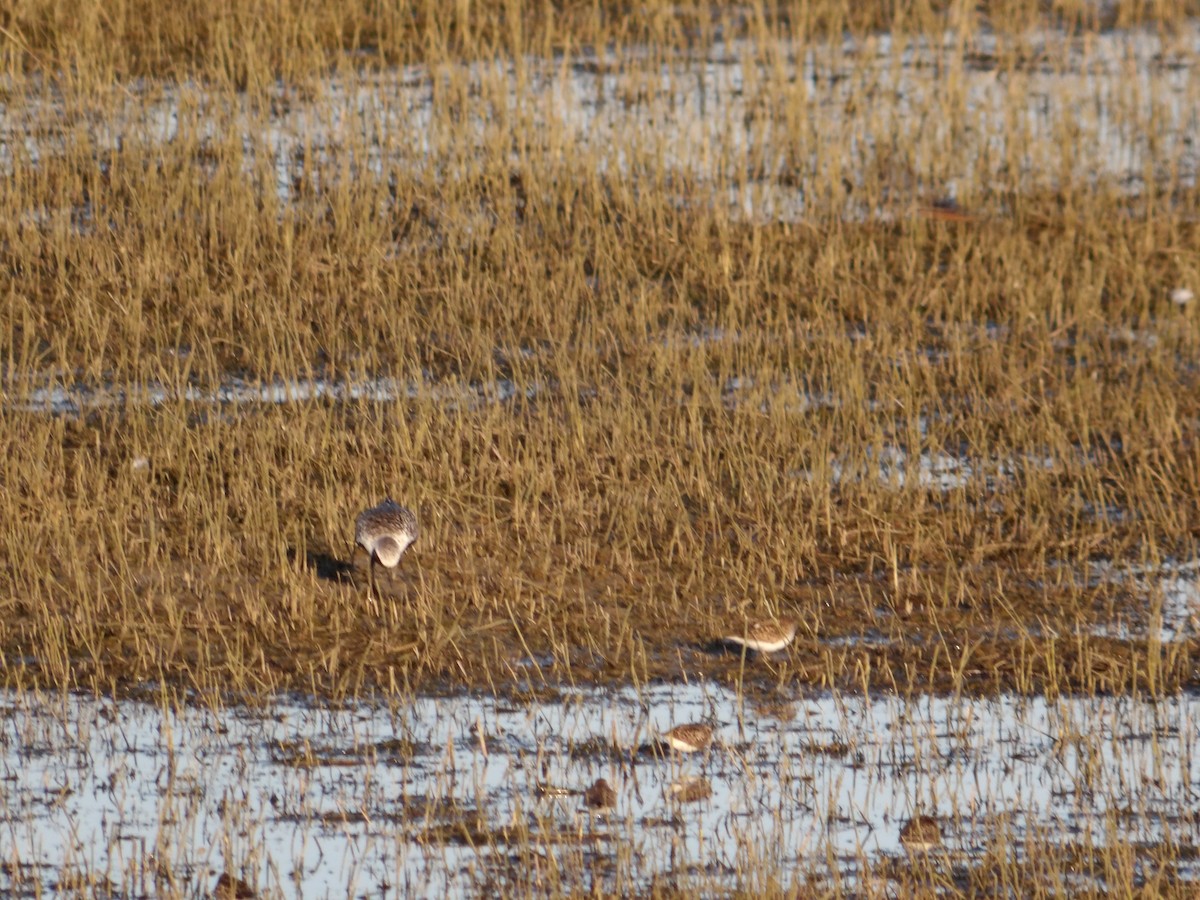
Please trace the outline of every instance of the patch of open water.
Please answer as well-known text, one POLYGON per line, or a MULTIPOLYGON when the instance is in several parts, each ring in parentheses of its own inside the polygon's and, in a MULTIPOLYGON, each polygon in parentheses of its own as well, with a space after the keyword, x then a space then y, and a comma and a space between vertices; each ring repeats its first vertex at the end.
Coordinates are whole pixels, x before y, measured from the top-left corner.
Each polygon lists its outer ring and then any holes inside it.
MULTIPOLYGON (((512 860, 523 846, 546 871, 522 877, 571 878, 573 857, 603 890, 630 891, 666 880, 684 889, 760 889, 772 879, 786 886, 814 877, 854 879, 876 861, 904 858, 898 832, 909 816, 936 816, 946 843, 931 855, 933 865, 965 867, 999 845, 1020 857, 1029 845, 1100 848, 1115 842, 1149 848, 1166 840, 1193 851, 1200 842, 1196 816, 1200 696, 1182 695, 1147 701, 1125 697, 984 699, 780 693, 759 706, 718 685, 697 683, 571 692, 557 699, 519 701, 467 695, 416 698, 393 709, 365 702, 337 708, 286 698, 260 708, 164 710, 141 702, 10 692, 0 697, 0 891, 52 890, 67 873, 135 893, 153 871, 189 894, 209 890, 224 870, 238 874, 270 895, 315 897, 418 892, 460 896, 512 882, 512 860), (719 724, 718 744, 710 756, 681 759, 625 752, 675 724, 708 719, 719 724), (585 812, 578 796, 548 796, 545 787, 582 790, 601 776, 617 790, 616 809, 603 819, 585 812), (708 779, 712 795, 682 804, 670 786, 695 777, 708 779), (437 837, 439 827, 470 820, 476 841, 437 837)), ((1179 878, 1200 880, 1194 852, 1177 860, 1179 878)))
POLYGON ((1088 572, 1089 584, 1115 583, 1128 589, 1131 595, 1145 601, 1132 606, 1132 611, 1140 614, 1134 617, 1095 626, 1093 633, 1122 640, 1150 637, 1163 642, 1180 641, 1195 635, 1200 621, 1200 560, 1168 562, 1161 565, 1121 566, 1102 560, 1089 563, 1088 572))
MULTIPOLYGON (((706 47, 666 54, 635 46, 559 57, 467 62, 334 77, 311 91, 278 84, 268 113, 214 101, 202 85, 126 84, 122 107, 98 117, 85 110, 67 110, 53 93, 0 107, 0 172, 38 163, 46 156, 64 152, 82 133, 99 154, 128 143, 166 144, 186 136, 217 143, 240 134, 249 174, 261 154, 270 154, 279 198, 290 203, 300 183, 321 189, 334 159, 345 159, 352 176, 385 176, 395 166, 418 168, 457 165, 490 147, 507 145, 513 132, 545 142, 552 154, 595 153, 600 167, 634 173, 646 159, 687 177, 679 202, 720 202, 748 220, 798 220, 810 214, 831 185, 846 185, 851 197, 881 172, 889 172, 882 208, 847 198, 844 213, 852 217, 891 217, 921 200, 954 198, 963 184, 990 187, 994 171, 1019 176, 1021 191, 1108 180, 1136 196, 1150 181, 1194 185, 1200 152, 1194 136, 1200 123, 1200 97, 1193 71, 1200 49, 1200 23, 1187 19, 1170 29, 1111 30, 1084 36, 1043 28, 1012 42, 985 29, 901 39, 885 34, 821 43, 778 38, 714 40, 706 47), (455 103, 464 107, 443 126, 434 110, 455 103), (895 147, 906 147, 902 166, 895 160, 895 147)), ((72 227, 94 228, 104 211, 81 210, 71 214, 72 227)), ((47 223, 62 211, 29 210, 29 223, 47 223)))

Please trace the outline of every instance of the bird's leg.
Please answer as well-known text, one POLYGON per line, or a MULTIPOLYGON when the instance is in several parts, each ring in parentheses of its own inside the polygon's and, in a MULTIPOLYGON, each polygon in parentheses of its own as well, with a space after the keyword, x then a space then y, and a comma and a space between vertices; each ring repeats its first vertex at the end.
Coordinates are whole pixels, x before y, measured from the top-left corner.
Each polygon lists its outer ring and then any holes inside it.
POLYGON ((377 605, 374 573, 375 561, 375 557, 372 552, 369 556, 368 571, 368 592, 367 597, 368 601, 368 605, 374 608, 377 605))
MULTIPOLYGON (((395 602, 394 581, 393 584, 393 590, 388 599, 386 604, 389 623, 393 626, 397 624, 397 617, 395 607, 395 602)), ((393 574, 389 575, 389 579, 394 578, 394 573, 398 570, 392 570, 393 574)), ((382 610, 384 604, 381 597, 380 605, 382 610)))

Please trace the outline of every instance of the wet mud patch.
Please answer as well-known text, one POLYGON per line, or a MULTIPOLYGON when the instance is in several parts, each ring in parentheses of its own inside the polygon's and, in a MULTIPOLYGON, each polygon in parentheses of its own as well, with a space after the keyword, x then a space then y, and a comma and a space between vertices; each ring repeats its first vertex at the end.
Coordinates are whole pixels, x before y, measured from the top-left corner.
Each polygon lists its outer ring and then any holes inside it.
POLYGON ((419 749, 414 741, 396 738, 379 741, 368 748, 340 748, 334 745, 314 746, 311 742, 301 739, 280 741, 273 749, 273 759, 277 764, 298 768, 329 767, 358 767, 368 763, 399 765, 411 761, 419 749))
POLYGON ((519 707, 533 700, 552 701, 580 686, 706 679, 766 697, 777 686, 986 694, 999 692, 1173 690, 1200 687, 1194 563, 1132 568, 1092 562, 1079 571, 1055 567, 1053 579, 1028 577, 1000 562, 961 568, 965 588, 960 596, 945 596, 929 583, 938 573, 932 569, 852 574, 785 588, 766 608, 715 594, 684 621, 658 608, 627 605, 617 594, 583 595, 565 608, 546 604, 534 615, 478 604, 471 582, 448 589, 436 607, 427 600, 435 576, 424 570, 401 575, 371 604, 355 575, 316 579, 303 590, 261 607, 261 582, 234 584, 196 564, 125 586, 145 599, 127 611, 87 618, 60 611, 29 611, 8 620, 8 636, 24 647, 22 634, 45 627, 46 614, 58 617, 61 641, 78 646, 74 654, 6 653, 2 676, 10 683, 36 684, 68 676, 71 682, 133 697, 157 680, 171 696, 297 690, 343 697, 415 687, 453 692, 464 686, 482 687, 519 707), (739 632, 749 620, 788 614, 799 622, 794 641, 769 654, 732 647, 721 635, 739 632))

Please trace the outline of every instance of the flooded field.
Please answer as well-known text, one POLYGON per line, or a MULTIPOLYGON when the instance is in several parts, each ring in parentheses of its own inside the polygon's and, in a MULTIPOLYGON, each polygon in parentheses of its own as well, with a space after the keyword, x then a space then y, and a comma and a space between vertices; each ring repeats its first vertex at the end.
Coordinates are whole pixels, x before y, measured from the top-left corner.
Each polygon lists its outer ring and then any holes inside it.
POLYGON ((5 858, 0 888, 18 896, 60 891, 122 895, 204 894, 228 871, 267 896, 362 896, 583 890, 622 894, 651 891, 772 893, 839 888, 875 897, 898 892, 1000 890, 997 861, 1072 891, 1200 884, 1200 824, 1196 810, 1200 700, 1190 695, 1155 700, 1126 697, 862 697, 786 689, 748 698, 710 684, 552 692, 499 699, 456 695, 399 700, 388 706, 279 699, 258 709, 187 707, 165 711, 157 704, 66 695, 8 694, 3 699, 0 801, 5 858), (657 746, 654 739, 675 724, 704 721, 718 726, 712 750, 686 757, 657 746), (906 848, 899 837, 904 824, 921 815, 936 818, 942 842, 923 851, 906 848), (589 809, 582 792, 601 777, 616 791, 612 808, 589 809))
MULTIPOLYGON (((478 163, 516 132, 518 139, 505 161, 516 168, 530 152, 584 158, 605 173, 636 179, 653 173, 674 203, 727 206, 733 217, 759 223, 799 221, 828 214, 831 199, 840 217, 892 219, 913 214, 920 204, 956 203, 961 193, 1115 186, 1136 197, 1152 187, 1178 190, 1194 186, 1200 152, 1194 137, 1200 124, 1200 93, 1194 73, 1200 25, 1187 19, 1168 33, 1147 28, 1080 35, 1045 27, 1016 38, 987 31, 899 39, 887 34, 822 42, 713 37, 706 46, 675 52, 641 46, 487 62, 455 63, 340 76, 303 88, 276 83, 266 109, 246 95, 230 106, 217 104, 202 85, 139 86, 126 93, 103 121, 80 119, 60 102, 31 103, 0 117, 0 168, 46 164, 80 138, 66 123, 85 129, 94 153, 109 154, 131 142, 152 147, 192 141, 202 147, 236 143, 247 178, 270 171, 281 203, 301 203, 332 188, 329 179, 389 179, 397 169, 426 173, 478 163)), ((86 206, 72 210, 28 209, 27 217, 68 216, 75 228, 97 227, 96 211, 86 206)), ((484 204, 459 226, 480 232, 492 230, 496 213, 484 204)), ((521 184, 525 199, 553 185, 521 184)), ((397 253, 421 252, 419 243, 396 246, 397 253)), ((452 214, 445 208, 421 210, 423 217, 452 214)))
POLYGON ((48 0, 0 13, 0 787, 0 894, 20 896, 930 896, 1196 895, 1200 888, 1200 461, 1200 187, 1200 22, 1181 8, 806 3, 801 6, 424 5, 396 17, 372 4, 108 4, 104 16, 67 21, 48 0), (420 534, 397 568, 376 571, 354 541, 356 515, 390 495, 416 512, 420 534), (783 647, 744 655, 732 644, 783 624, 783 647))

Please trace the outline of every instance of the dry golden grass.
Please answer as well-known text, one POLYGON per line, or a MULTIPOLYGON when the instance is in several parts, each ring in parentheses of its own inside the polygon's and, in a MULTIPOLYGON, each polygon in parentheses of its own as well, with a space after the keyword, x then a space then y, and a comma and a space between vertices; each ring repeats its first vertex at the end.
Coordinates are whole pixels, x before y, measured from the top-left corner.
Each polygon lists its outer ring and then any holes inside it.
MULTIPOLYGON (((33 141, 12 143, 12 175, 0 181, 0 335, 6 373, 0 431, 6 463, 0 511, 0 638, 6 680, 113 686, 157 679, 249 692, 291 686, 343 694, 371 687, 641 678, 704 669, 721 678, 742 678, 741 662, 709 658, 695 647, 751 615, 796 615, 797 642, 763 677, 859 687, 1159 690, 1198 683, 1194 643, 1106 637, 1092 626, 1145 612, 1146 598, 1088 577, 1089 560, 1144 564, 1193 557, 1197 528, 1200 341, 1192 309, 1171 306, 1168 290, 1198 281, 1195 188, 1177 174, 1134 198, 1106 181, 1030 187, 1016 165, 957 182, 969 215, 923 213, 948 162, 922 163, 930 137, 911 129, 867 160, 853 202, 887 216, 845 217, 852 127, 796 127, 779 138, 785 159, 813 161, 767 179, 805 189, 803 222, 754 223, 719 201, 744 160, 718 145, 711 180, 670 165, 642 132, 613 147, 575 141, 567 123, 500 102, 528 73, 474 73, 454 61, 654 41, 648 55, 624 60, 617 75, 635 108, 664 63, 726 21, 762 41, 886 24, 916 32, 946 25, 940 5, 897 22, 890 5, 811 8, 808 19, 760 7, 712 15, 646 6, 625 32, 605 4, 524 12, 486 5, 465 26, 453 7, 376 14, 374 4, 218 5, 107 4, 77 18, 50 2, 25 2, 2 17, 8 119, 33 141), (350 549, 354 513, 390 493, 418 510, 424 533, 391 582, 392 603, 373 611, 350 549), (354 88, 371 89, 368 67, 401 62, 447 67, 431 91, 428 121, 373 131, 336 125, 354 88), (393 378, 399 398, 319 397, 278 404, 208 399, 235 378, 252 384, 299 379, 341 384, 393 378), (45 385, 84 386, 109 398, 76 414, 30 410, 45 385), (919 457, 969 460, 974 472, 946 490, 920 482, 919 457), (312 116, 279 176, 276 138, 295 109, 312 116), (885 478, 879 468, 897 448, 907 454, 885 478)), ((1031 6, 1002 3, 980 12, 946 11, 969 35, 990 22, 1015 34, 999 60, 1013 112, 1029 100, 1020 27, 1044 23, 1031 6)), ((801 123, 805 102, 769 64, 759 87, 769 121, 801 123)), ((1017 133, 1010 155, 1060 153, 1049 138, 1017 133)), ((867 83, 849 98, 861 110, 878 102, 867 83)), ((1116 110, 1130 128, 1144 121, 1133 105, 1116 110)))
POLYGON ((984 26, 1003 32, 1022 33, 1041 21, 1076 30, 1149 24, 1174 28, 1198 11, 1194 0, 1100 4, 1057 2, 1043 20, 1039 5, 1025 0, 970 3, 954 0, 901 4, 880 0, 734 4, 618 3, 611 0, 559 0, 553 3, 523 3, 518 0, 442 3, 425 0, 409 3, 255 0, 185 0, 170 4, 155 0, 115 0, 81 5, 64 0, 19 0, 0 11, 0 61, 6 71, 70 72, 84 81, 118 78, 200 76, 254 89, 280 78, 290 80, 345 67, 441 62, 449 57, 470 59, 538 54, 593 45, 654 45, 665 47, 704 45, 718 32, 727 37, 770 37, 781 33, 798 40, 848 33, 862 35, 883 31, 905 34, 939 33, 948 26, 969 31, 984 26))

